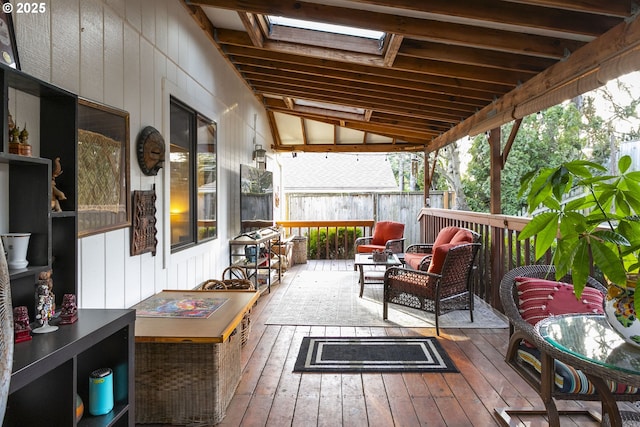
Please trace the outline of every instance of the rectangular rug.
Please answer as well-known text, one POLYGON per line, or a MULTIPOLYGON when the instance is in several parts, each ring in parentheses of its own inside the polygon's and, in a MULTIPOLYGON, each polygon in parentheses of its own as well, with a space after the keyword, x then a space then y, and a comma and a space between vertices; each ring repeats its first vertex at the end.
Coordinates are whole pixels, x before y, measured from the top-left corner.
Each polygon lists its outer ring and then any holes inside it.
MULTIPOLYGON (((435 314, 395 304, 389 304, 389 313, 387 321, 382 319, 383 303, 383 284, 366 284, 363 297, 359 298, 358 274, 354 271, 302 271, 288 273, 281 286, 285 287, 281 300, 266 323, 284 325, 335 326, 390 327, 404 327, 431 328, 435 327, 435 314)), ((457 310, 440 315, 440 328, 508 328, 508 322, 483 301, 476 297, 474 307, 474 322, 470 322, 469 310, 457 310)))
POLYGON ((293 372, 441 372, 458 372, 457 368, 435 337, 304 337, 298 355, 293 372))

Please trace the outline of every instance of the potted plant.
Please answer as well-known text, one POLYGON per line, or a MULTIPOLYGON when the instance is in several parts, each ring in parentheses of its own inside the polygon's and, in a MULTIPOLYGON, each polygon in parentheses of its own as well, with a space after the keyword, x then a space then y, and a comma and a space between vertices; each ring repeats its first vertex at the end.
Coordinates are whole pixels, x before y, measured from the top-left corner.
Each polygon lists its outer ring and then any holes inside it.
POLYGON ((636 319, 634 307, 640 307, 640 292, 635 292, 640 270, 640 183, 640 171, 631 171, 631 157, 623 156, 618 163, 618 173, 610 175, 605 167, 593 162, 582 160, 566 162, 557 167, 540 169, 524 176, 521 181, 520 196, 525 195, 529 213, 543 206, 545 210, 535 215, 519 236, 520 241, 535 236, 535 259, 539 259, 551 248, 553 252, 552 260, 558 279, 571 271, 576 296, 580 297, 593 264, 602 273, 607 282, 608 293, 604 311, 609 312, 608 305, 613 305, 613 315, 616 320, 607 318, 626 340, 640 345, 640 322, 636 322, 639 330, 631 332, 630 326, 636 319), (620 323, 624 332, 619 331, 615 323, 620 323))

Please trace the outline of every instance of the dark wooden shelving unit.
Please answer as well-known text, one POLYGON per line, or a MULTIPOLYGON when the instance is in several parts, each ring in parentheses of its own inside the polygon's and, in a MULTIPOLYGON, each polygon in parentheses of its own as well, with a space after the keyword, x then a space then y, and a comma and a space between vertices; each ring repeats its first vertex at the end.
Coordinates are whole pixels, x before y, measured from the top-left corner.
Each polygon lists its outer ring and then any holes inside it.
MULTIPOLYGON (((29 264, 25 269, 9 270, 13 306, 27 306, 31 321, 35 320, 35 292, 39 273, 51 269, 56 305, 60 308, 64 294, 77 294, 78 251, 77 212, 77 96, 16 70, 0 65, 0 76, 3 98, 0 108, 1 124, 0 167, 6 168, 9 187, 8 204, 0 213, 8 216, 9 232, 31 232, 27 257, 29 264), (34 111, 28 128, 39 127, 39 141, 29 141, 39 147, 39 157, 28 157, 8 153, 8 130, 9 96, 19 93, 35 98, 39 113, 34 111), (52 166, 58 156, 64 173, 55 179, 57 187, 64 192, 67 200, 61 201, 62 212, 51 212, 51 182, 52 166), (33 123, 35 117, 39 117, 39 123, 33 123)), ((15 344, 10 391, 3 426, 47 425, 74 426, 129 426, 134 424, 134 341, 135 311, 128 309, 80 309, 78 321, 70 325, 61 325, 57 331, 46 334, 33 334, 32 340, 15 344), (93 370, 106 367, 114 370, 114 409, 106 415, 96 417, 89 414, 89 376, 93 370), (80 396, 85 406, 84 417, 76 422, 76 396, 80 396)))

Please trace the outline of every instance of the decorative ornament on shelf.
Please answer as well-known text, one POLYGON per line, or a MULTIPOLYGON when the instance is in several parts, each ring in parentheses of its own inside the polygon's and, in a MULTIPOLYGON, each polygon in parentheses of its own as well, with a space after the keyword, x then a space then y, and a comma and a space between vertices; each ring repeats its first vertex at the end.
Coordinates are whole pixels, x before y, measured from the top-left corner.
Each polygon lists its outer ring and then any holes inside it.
POLYGON ((9 154, 20 154, 20 143, 19 139, 20 135, 20 129, 16 126, 12 116, 9 112, 8 118, 8 122, 9 154))
POLYGON ((31 145, 28 143, 29 133, 26 128, 26 122, 25 125, 22 131, 20 132, 19 137, 20 142, 19 149, 19 154, 25 156, 31 156, 32 152, 31 149, 31 145))
POLYGON ((41 326, 33 330, 33 333, 48 333, 58 330, 58 326, 49 325, 49 322, 55 311, 55 298, 53 292, 52 293, 53 282, 51 278, 51 270, 40 273, 37 288, 37 310, 36 318, 39 322, 41 326))
POLYGON ((555 168, 543 168, 525 175, 522 180, 520 192, 525 195, 529 213, 543 207, 524 228, 518 236, 519 241, 535 237, 535 249, 536 259, 541 258, 550 248, 554 247, 552 262, 556 270, 556 279, 561 279, 566 273, 571 272, 576 296, 580 296, 593 266, 601 272, 608 287, 608 295, 605 304, 606 318, 613 329, 628 343, 640 346, 640 325, 635 329, 637 322, 636 307, 640 308, 640 292, 635 292, 640 270, 640 171, 634 171, 631 167, 632 161, 630 156, 622 156, 617 165, 617 172, 609 173, 608 169, 594 162, 579 160, 566 162, 555 168), (581 195, 573 196, 574 191, 583 190, 581 195))
POLYGON ((61 310, 60 319, 61 319, 59 324, 62 325, 71 324, 77 321, 78 318, 77 313, 77 309, 76 298, 75 294, 64 294, 63 299, 61 310))
POLYGON ((60 161, 60 157, 56 157, 53 164, 51 186, 52 186, 51 207, 52 211, 57 212, 61 212, 62 210, 59 202, 67 199, 64 193, 57 188, 55 179, 62 174, 62 170, 60 161))
POLYGON ((26 306, 18 306, 13 309, 14 325, 14 339, 15 343, 18 343, 31 340, 32 339, 31 332, 30 322, 28 314, 28 310, 26 306))

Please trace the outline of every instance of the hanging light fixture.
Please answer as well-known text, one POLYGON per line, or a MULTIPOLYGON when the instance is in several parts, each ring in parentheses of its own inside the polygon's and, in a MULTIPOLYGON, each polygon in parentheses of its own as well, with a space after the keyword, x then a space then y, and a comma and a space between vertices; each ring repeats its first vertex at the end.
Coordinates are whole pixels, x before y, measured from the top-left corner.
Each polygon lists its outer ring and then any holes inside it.
POLYGON ((266 151, 261 144, 256 144, 257 131, 256 128, 257 120, 257 116, 258 115, 254 114, 254 118, 253 131, 254 131, 253 140, 254 149, 253 154, 253 159, 256 163, 256 167, 260 169, 266 169, 266 151))
POLYGON ((255 160, 258 167, 265 166, 266 164, 266 151, 260 144, 256 144, 254 149, 253 156, 253 160, 255 160))

